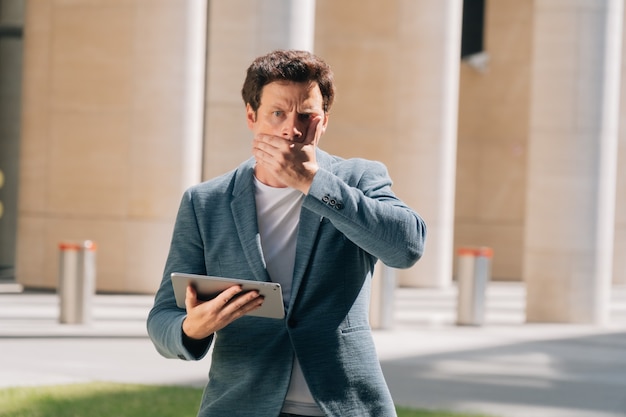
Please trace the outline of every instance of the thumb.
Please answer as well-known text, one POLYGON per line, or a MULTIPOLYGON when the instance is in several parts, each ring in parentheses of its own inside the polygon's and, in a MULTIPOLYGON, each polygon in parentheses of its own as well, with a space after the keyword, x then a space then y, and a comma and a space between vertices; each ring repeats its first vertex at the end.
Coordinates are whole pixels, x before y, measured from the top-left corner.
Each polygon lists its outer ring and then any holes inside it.
POLYGON ((198 305, 197 294, 197 292, 195 288, 190 284, 191 285, 188 285, 186 289, 185 304, 187 310, 198 305))

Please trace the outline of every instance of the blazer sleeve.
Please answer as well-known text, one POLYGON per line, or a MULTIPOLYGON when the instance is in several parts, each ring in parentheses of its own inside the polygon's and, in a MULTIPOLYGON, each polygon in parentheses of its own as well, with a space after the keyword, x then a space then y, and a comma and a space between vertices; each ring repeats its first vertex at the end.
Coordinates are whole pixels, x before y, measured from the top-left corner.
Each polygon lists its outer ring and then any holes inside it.
POLYGON ((172 272, 184 272, 200 274, 206 274, 202 241, 193 205, 193 192, 189 189, 182 198, 174 228, 170 249, 161 283, 155 297, 155 301, 147 320, 147 328, 149 336, 159 353, 163 356, 169 358, 179 358, 185 360, 197 360, 205 356, 212 341, 212 336, 206 339, 200 348, 196 342, 192 348, 187 340, 185 340, 182 330, 182 323, 186 316, 186 311, 177 307, 170 276, 172 272))
POLYGON ((356 159, 343 162, 342 167, 333 172, 327 169, 320 168, 316 174, 308 194, 303 203, 304 207, 330 220, 336 228, 357 245, 389 266, 397 268, 409 268, 423 255, 426 233, 426 225, 422 218, 398 198, 394 194, 391 189, 392 182, 383 163, 356 159))

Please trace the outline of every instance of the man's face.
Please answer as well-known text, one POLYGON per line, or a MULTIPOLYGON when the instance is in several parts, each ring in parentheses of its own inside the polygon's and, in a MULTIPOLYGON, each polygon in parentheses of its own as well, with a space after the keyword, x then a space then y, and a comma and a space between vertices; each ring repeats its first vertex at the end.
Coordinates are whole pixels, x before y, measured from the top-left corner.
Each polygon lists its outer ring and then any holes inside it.
POLYGON ((298 142, 309 141, 316 146, 320 138, 306 138, 308 128, 311 121, 317 115, 322 116, 322 131, 326 128, 328 117, 323 110, 323 98, 317 83, 301 83, 277 81, 268 84, 263 87, 259 108, 254 112, 250 105, 246 105, 248 128, 256 135, 260 134, 276 136, 298 142))

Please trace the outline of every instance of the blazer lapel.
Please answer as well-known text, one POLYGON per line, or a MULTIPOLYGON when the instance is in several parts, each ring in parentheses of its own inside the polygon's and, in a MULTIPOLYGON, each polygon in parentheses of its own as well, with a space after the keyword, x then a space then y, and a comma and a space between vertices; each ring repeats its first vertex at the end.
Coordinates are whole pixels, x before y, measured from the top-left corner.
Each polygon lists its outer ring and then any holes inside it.
POLYGON ((315 247, 316 237, 320 226, 321 220, 320 216, 302 207, 298 228, 298 234, 296 246, 296 252, 292 288, 292 297, 291 306, 297 295, 298 291, 301 284, 311 256, 315 247))
POLYGON ((250 159, 242 164, 239 168, 236 175, 231 204, 231 209, 240 241, 243 248, 245 258, 257 281, 269 281, 270 279, 266 269, 266 263, 262 252, 260 236, 256 216, 256 207, 253 180, 253 172, 254 160, 250 159))

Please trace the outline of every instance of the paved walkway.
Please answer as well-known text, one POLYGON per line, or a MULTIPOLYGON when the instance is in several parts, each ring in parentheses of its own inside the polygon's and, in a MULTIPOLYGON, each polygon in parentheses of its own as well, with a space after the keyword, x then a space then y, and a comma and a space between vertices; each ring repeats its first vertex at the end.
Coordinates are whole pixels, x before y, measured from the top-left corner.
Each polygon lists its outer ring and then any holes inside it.
MULTIPOLYGON (((455 290, 398 289, 396 295, 395 321, 392 329, 375 331, 374 335, 384 372, 397 404, 417 407, 479 412, 500 417, 626 417, 626 287, 614 288, 611 325, 604 328, 585 326, 524 324, 523 309, 524 299, 523 288, 520 284, 493 283, 489 286, 486 323, 480 327, 460 327, 455 325, 455 290)), ((154 350, 145 332, 145 319, 153 297, 138 295, 96 295, 93 304, 94 321, 87 326, 58 324, 59 300, 53 293, 3 293, 0 285, 0 387, 73 383, 97 380, 119 382, 203 386, 207 377, 209 357, 198 363, 162 359, 154 350)))

